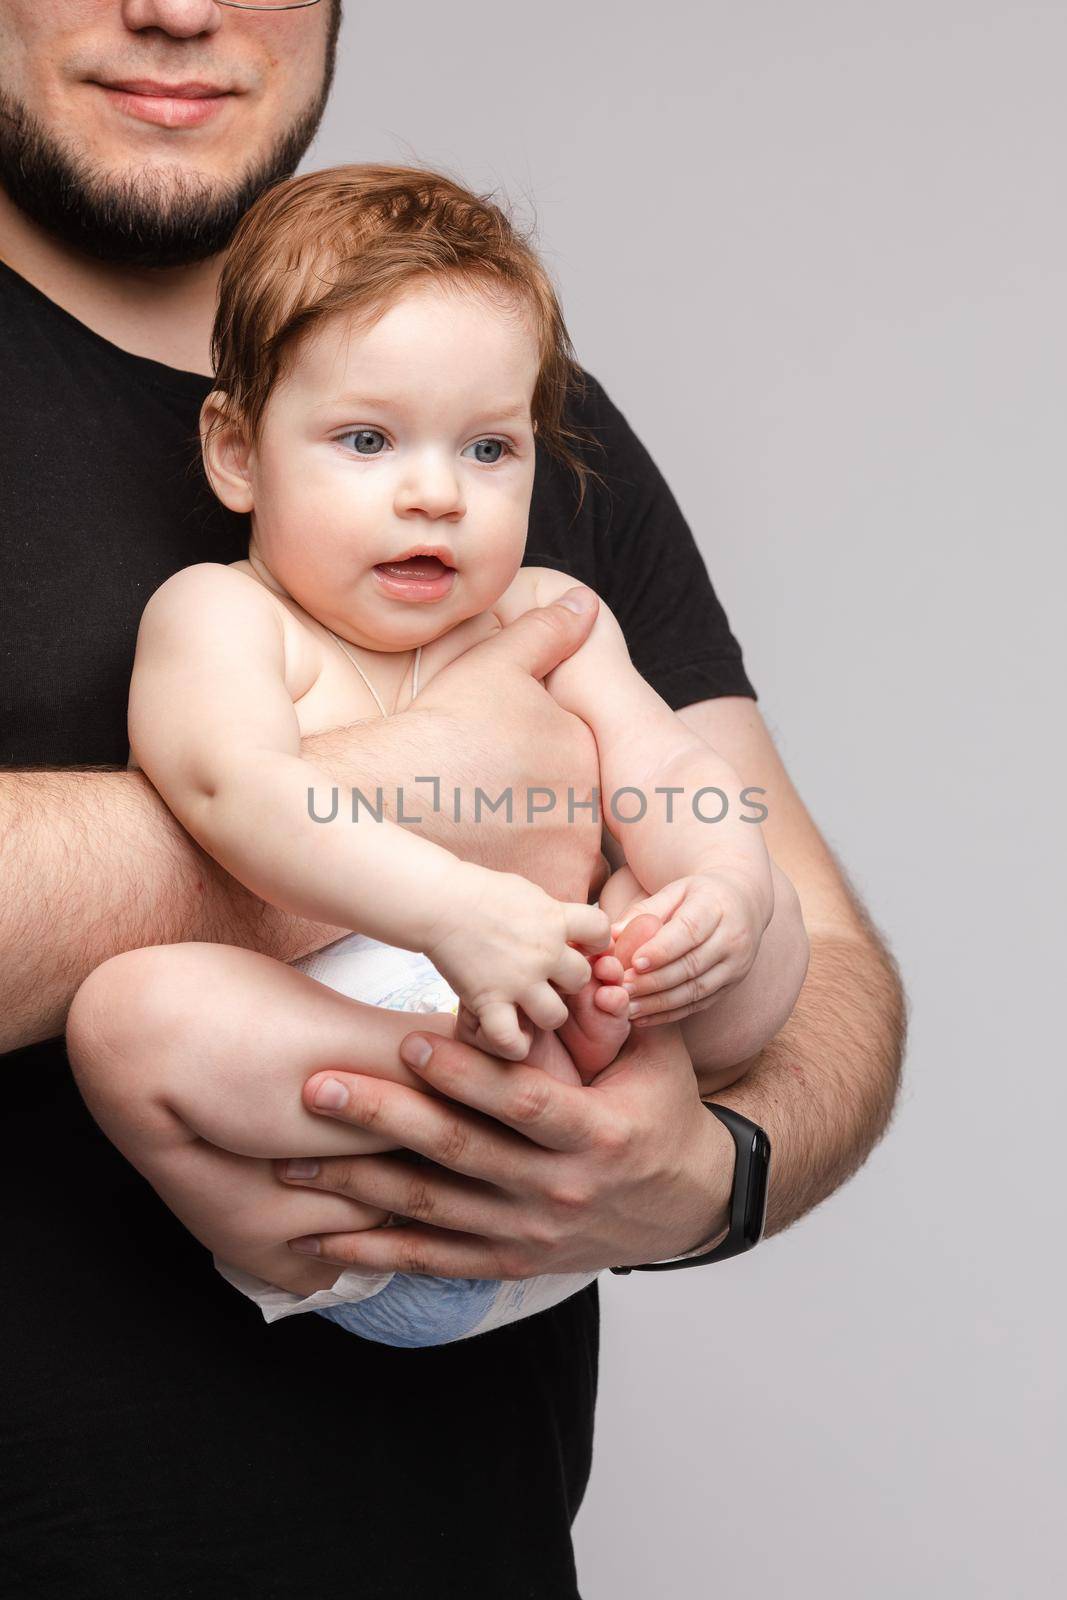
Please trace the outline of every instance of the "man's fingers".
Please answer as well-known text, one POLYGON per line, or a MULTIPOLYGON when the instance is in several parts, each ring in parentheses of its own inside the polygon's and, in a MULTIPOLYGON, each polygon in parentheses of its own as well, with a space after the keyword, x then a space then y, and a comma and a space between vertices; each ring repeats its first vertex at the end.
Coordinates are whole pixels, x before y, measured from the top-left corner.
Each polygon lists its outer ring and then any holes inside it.
POLYGON ((599 608, 599 599, 594 590, 577 584, 552 604, 530 609, 491 638, 467 653, 490 652, 499 657, 506 655, 512 662, 528 671, 533 678, 542 679, 557 665, 572 654, 586 640, 599 608))
POLYGON ((407 1226, 291 1240, 290 1247, 301 1254, 311 1254, 331 1263, 376 1272, 389 1272, 457 1278, 468 1277, 488 1280, 526 1275, 514 1271, 513 1249, 501 1242, 454 1233, 417 1224, 407 1226))
MULTIPOLYGON (((524 1173, 531 1153, 510 1129, 495 1127, 463 1108, 389 1080, 331 1071, 314 1075, 304 1087, 304 1101, 310 1110, 358 1127, 369 1128, 388 1137, 394 1145, 420 1154, 453 1171, 506 1187, 510 1180, 524 1173)), ((454 1046, 464 1059, 468 1053, 476 1061, 495 1060, 469 1046, 454 1046)), ((500 1061, 500 1072, 516 1070, 500 1061)))
POLYGON ((510 1204, 502 1191, 490 1185, 461 1178, 445 1169, 411 1160, 401 1155, 369 1157, 337 1157, 319 1161, 314 1179, 300 1177, 300 1162, 280 1164, 282 1180, 362 1202, 364 1206, 380 1208, 367 1214, 374 1219, 389 1212, 412 1220, 465 1233, 507 1238, 512 1227, 510 1204), (298 1168, 294 1178, 289 1175, 290 1167, 298 1168))
MULTIPOLYGON (((432 1087, 453 1101, 482 1112, 546 1149, 565 1151, 586 1148, 593 1139, 601 1115, 596 1096, 583 1087, 564 1084, 539 1068, 503 1062, 455 1041, 425 1034, 407 1035, 400 1045, 400 1056, 432 1087)), ((412 1149, 408 1138, 398 1138, 398 1143, 412 1149)), ((442 1164, 454 1167, 458 1164, 445 1159, 442 1164)))

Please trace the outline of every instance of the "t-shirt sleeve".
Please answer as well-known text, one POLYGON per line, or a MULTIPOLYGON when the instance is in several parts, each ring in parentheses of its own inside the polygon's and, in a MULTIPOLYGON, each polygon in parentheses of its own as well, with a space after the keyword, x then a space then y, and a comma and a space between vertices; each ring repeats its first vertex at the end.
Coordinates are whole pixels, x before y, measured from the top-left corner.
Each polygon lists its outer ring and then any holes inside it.
POLYGON ((573 414, 579 427, 597 441, 582 454, 604 483, 591 482, 587 491, 592 500, 596 527, 598 588, 620 623, 636 668, 674 710, 705 699, 737 695, 758 698, 744 667, 741 648, 733 633, 690 529, 665 479, 625 418, 596 379, 586 373, 586 396, 573 414))

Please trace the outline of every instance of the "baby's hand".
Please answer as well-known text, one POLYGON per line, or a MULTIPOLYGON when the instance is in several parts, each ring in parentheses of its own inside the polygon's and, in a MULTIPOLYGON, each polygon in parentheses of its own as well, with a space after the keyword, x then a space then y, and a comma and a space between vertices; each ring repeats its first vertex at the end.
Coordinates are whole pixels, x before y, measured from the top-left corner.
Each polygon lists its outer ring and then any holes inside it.
POLYGON ((754 962, 768 919, 760 886, 737 874, 703 873, 676 880, 653 895, 633 903, 622 918, 611 925, 614 938, 639 915, 650 914, 662 919, 663 927, 637 947, 623 978, 640 1009, 630 1012, 638 1021, 673 1022, 707 1007, 745 977, 754 962))
POLYGON ((571 944, 579 944, 593 954, 610 945, 609 917, 595 905, 561 902, 519 875, 492 871, 463 862, 453 912, 437 924, 424 950, 479 1022, 477 1042, 485 1050, 511 1060, 524 1060, 531 1042, 520 1026, 516 1005, 538 1028, 556 1029, 568 1018, 568 1007, 552 984, 565 993, 577 993, 591 978, 590 962, 571 944))

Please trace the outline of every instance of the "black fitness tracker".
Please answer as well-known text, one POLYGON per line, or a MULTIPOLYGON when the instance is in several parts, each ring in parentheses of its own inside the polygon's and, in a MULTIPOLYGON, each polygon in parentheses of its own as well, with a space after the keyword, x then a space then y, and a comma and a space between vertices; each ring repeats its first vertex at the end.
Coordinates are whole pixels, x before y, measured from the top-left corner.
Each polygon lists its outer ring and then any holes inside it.
POLYGON ((705 1252, 637 1266, 611 1267, 612 1273, 625 1274, 634 1271, 668 1270, 718 1262, 747 1251, 759 1242, 764 1230, 771 1149, 769 1137, 761 1127, 728 1107, 705 1101, 706 1108, 724 1124, 733 1137, 736 1149, 734 1174, 729 1213, 729 1232, 719 1245, 705 1252))

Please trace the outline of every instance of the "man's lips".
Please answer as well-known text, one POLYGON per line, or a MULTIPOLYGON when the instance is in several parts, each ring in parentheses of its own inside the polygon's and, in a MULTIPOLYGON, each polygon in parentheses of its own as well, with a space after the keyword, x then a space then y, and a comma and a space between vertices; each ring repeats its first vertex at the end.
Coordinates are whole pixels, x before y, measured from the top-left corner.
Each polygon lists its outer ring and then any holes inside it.
POLYGON ((216 114, 232 96, 234 91, 198 81, 168 84, 154 80, 124 80, 117 83, 96 83, 117 108, 141 120, 167 127, 182 128, 200 125, 216 114))
POLYGON ((373 570, 379 584, 392 598, 421 601, 434 601, 443 598, 451 591, 457 572, 435 556, 419 555, 401 561, 378 563, 373 570))

